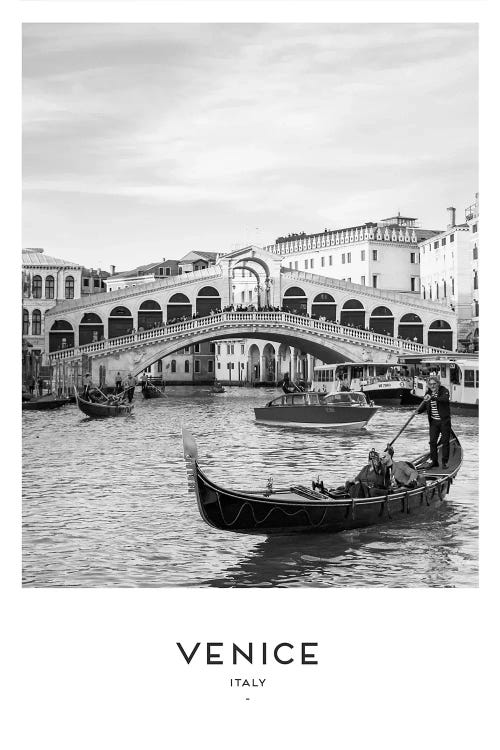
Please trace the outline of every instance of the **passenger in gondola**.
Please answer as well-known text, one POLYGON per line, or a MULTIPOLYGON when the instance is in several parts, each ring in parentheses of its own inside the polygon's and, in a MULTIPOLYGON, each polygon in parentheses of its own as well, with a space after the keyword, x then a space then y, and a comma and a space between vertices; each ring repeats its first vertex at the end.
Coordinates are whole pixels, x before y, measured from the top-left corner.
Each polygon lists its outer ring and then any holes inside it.
POLYGON ((123 382, 121 373, 118 371, 115 376, 115 393, 119 393, 122 389, 122 382, 123 382))
POLYGON ((386 459, 382 459, 378 452, 373 449, 369 451, 369 461, 356 476, 353 481, 346 483, 346 487, 351 497, 367 497, 380 494, 389 490, 391 483, 391 474, 386 459))

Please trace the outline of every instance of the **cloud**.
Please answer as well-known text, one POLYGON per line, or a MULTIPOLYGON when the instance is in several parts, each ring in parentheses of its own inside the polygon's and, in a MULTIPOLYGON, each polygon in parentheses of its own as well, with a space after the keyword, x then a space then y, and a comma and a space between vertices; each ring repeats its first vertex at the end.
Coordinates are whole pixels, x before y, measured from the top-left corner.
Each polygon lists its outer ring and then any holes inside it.
MULTIPOLYGON (((265 243, 295 228, 296 221, 314 232, 316 223, 339 226, 350 223, 354 212, 360 221, 392 213, 402 194, 415 203, 421 218, 432 225, 456 197, 465 203, 477 188, 477 27, 465 24, 303 24, 28 24, 23 28, 24 132, 25 244, 40 245, 37 236, 48 237, 52 253, 61 248, 58 233, 81 229, 75 203, 67 198, 74 195, 83 214, 103 226, 102 238, 115 248, 124 204, 151 241, 164 229, 164 216, 177 212, 184 223, 172 220, 169 229, 181 249, 196 236, 213 248, 238 230, 239 216, 245 215, 253 225, 266 227, 265 243), (210 227, 209 233, 191 233, 194 225, 210 227), (113 227, 114 237, 105 229, 105 216, 113 227)), ((91 247, 75 247, 85 261, 91 247)))

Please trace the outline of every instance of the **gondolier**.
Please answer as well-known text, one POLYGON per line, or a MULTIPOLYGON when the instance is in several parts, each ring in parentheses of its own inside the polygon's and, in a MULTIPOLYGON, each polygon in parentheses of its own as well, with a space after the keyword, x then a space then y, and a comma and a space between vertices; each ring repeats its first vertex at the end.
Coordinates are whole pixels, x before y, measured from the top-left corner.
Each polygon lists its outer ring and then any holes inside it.
POLYGON ((130 372, 127 377, 126 386, 126 391, 129 404, 132 402, 134 394, 136 383, 136 378, 130 372))
POLYGON ((429 433, 430 455, 431 467, 438 467, 438 439, 441 434, 442 452, 442 468, 447 468, 448 464, 451 429, 450 399, 449 392, 444 386, 440 385, 437 375, 430 375, 428 382, 428 389, 421 404, 417 410, 418 413, 427 412, 429 423, 429 433))

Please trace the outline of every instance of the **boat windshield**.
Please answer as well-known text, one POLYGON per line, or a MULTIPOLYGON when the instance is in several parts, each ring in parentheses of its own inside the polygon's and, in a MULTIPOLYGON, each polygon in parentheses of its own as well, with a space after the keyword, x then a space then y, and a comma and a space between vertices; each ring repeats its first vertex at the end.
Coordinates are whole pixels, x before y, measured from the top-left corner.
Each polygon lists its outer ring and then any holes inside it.
POLYGON ((340 392, 329 395, 325 398, 325 402, 329 404, 337 404, 345 406, 366 406, 367 404, 366 396, 360 392, 340 392))
POLYGON ((275 399, 269 402, 268 406, 278 407, 281 406, 304 406, 317 405, 320 403, 319 398, 319 394, 315 393, 300 393, 286 394, 275 399))

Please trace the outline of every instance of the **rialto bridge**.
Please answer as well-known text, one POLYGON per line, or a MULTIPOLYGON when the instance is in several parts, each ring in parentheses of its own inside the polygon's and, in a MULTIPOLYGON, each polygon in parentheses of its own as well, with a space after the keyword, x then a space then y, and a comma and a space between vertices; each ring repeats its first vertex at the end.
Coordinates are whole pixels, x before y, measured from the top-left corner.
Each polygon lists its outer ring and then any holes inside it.
POLYGON ((94 376, 103 365, 111 382, 115 371, 138 373, 162 358, 193 344, 224 339, 259 339, 281 343, 297 348, 327 363, 358 361, 367 357, 376 361, 394 361, 402 352, 431 353, 439 349, 454 349, 456 344, 456 318, 453 311, 436 302, 426 301, 415 295, 386 291, 282 267, 281 257, 252 246, 222 257, 218 264, 203 270, 150 283, 61 303, 47 313, 45 321, 45 348, 50 363, 85 361, 94 376))

